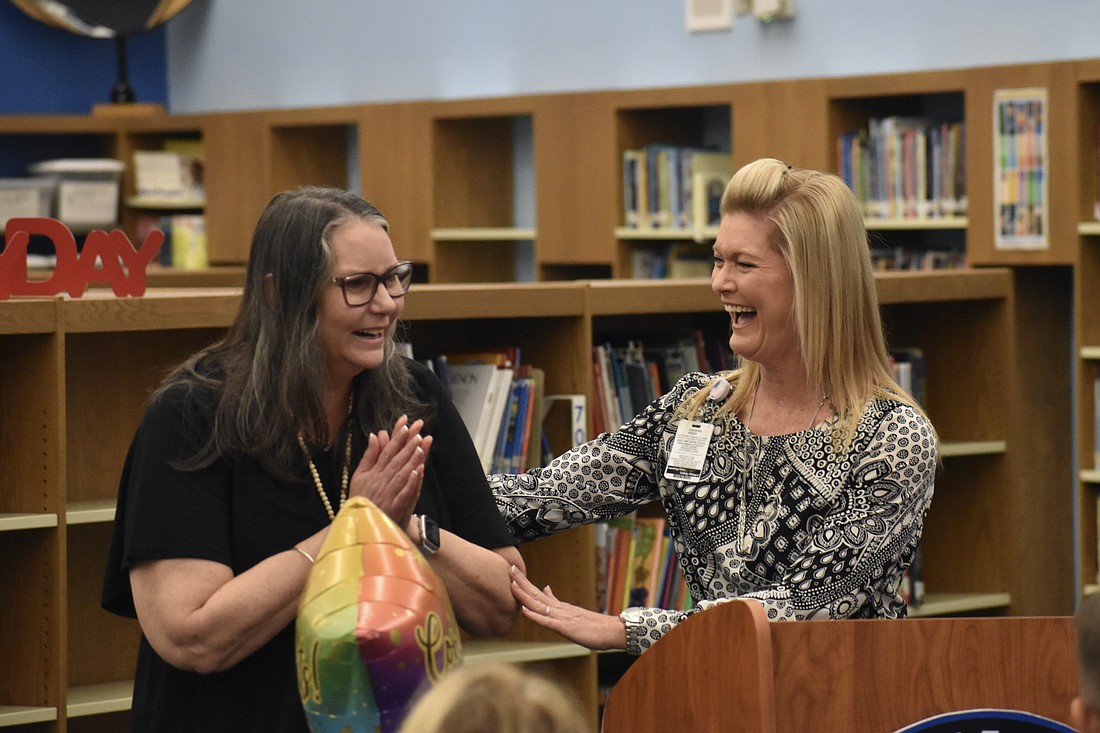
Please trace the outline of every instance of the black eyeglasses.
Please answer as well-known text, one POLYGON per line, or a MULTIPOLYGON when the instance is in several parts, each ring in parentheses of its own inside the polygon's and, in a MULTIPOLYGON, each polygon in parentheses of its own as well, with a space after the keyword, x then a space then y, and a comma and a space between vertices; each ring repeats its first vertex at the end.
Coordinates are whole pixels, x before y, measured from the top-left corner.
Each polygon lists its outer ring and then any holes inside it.
POLYGON ((359 307, 367 305, 372 301, 380 283, 384 286, 388 294, 393 298, 402 297, 410 288, 413 272, 413 263, 403 260, 380 275, 368 272, 358 273, 341 277, 334 277, 329 280, 341 287, 345 303, 351 307, 359 307))

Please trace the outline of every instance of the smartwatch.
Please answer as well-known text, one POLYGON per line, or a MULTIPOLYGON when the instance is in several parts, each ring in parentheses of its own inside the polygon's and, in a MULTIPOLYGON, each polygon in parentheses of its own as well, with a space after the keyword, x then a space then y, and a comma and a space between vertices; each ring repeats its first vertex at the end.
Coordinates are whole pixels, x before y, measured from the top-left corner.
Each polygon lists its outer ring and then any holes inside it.
POLYGON ((429 557, 438 552, 440 545, 440 530, 436 521, 427 515, 421 514, 419 517, 420 548, 424 555, 429 557))

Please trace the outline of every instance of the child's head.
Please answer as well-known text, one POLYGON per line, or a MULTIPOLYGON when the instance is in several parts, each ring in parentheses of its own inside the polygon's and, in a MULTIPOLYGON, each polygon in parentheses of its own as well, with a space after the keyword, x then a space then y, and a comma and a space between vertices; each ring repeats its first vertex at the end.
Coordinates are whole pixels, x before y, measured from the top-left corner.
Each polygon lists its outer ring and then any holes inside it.
POLYGON ((416 702, 400 729, 400 733, 590 733, 576 699, 556 683, 513 665, 493 663, 459 668, 449 673, 416 702))

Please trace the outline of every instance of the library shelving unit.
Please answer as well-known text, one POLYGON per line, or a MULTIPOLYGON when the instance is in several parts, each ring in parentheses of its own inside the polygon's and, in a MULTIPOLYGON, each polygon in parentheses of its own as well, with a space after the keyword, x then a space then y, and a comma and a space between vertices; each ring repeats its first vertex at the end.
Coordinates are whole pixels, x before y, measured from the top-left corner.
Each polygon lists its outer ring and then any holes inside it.
MULTIPOLYGON (((655 258, 668 262, 672 250, 689 259, 707 258, 716 232, 711 228, 705 228, 701 237, 693 228, 675 225, 631 227, 625 222, 624 152, 656 145, 667 145, 732 154, 734 143, 732 89, 727 86, 707 86, 682 89, 655 90, 644 93, 622 93, 615 95, 612 101, 615 129, 614 159, 606 163, 617 172, 616 182, 617 224, 614 233, 617 243, 612 262, 612 276, 619 278, 629 278, 640 269, 636 262, 655 258)), ((650 185, 651 198, 655 187, 650 185)))
POLYGON ((1079 591, 1074 588, 1080 538, 1072 531, 1077 479, 1074 463, 1074 321, 1080 317, 1074 301, 1088 291, 1075 291, 1075 264, 1080 240, 1076 228, 1081 216, 1078 205, 1077 113, 1076 67, 1072 61, 1053 63, 974 68, 962 71, 967 91, 969 222, 966 245, 968 262, 973 266, 1012 267, 1017 318, 1014 323, 1016 358, 1013 368, 1014 387, 1007 396, 1014 409, 1009 441, 1013 444, 1011 480, 1016 497, 1012 516, 1014 564, 1019 575, 1030 580, 1013 594, 1012 614, 1055 614, 1072 612, 1079 591), (994 155, 994 104, 998 91, 1040 89, 1047 99, 1047 246, 1031 250, 998 248, 995 236, 994 155))
POLYGON ((485 100, 444 106, 433 115, 431 136, 432 184, 431 235, 435 251, 432 278, 433 282, 510 282, 516 280, 521 247, 528 247, 528 258, 533 262, 537 236, 535 216, 536 177, 534 155, 535 113, 530 103, 514 100, 485 100))
MULTIPOLYGON (((0 558, 11 570, 0 630, 0 729, 42 724, 37 730, 91 731, 123 728, 128 714, 138 636, 137 623, 108 614, 98 606, 121 465, 149 393, 170 366, 221 335, 235 314, 240 295, 238 288, 150 289, 142 298, 118 298, 99 290, 77 299, 62 297, 0 301, 0 366, 5 367, 5 389, 0 392, 0 487, 0 558)), ((579 345, 589 339, 582 286, 546 283, 529 285, 419 286, 408 301, 408 333, 421 348, 446 350, 512 343, 522 346, 524 358, 547 369, 547 389, 565 393, 584 392, 585 368, 572 362, 579 345), (498 315, 501 291, 508 291, 509 314, 498 315)), ((587 651, 521 620, 509 639, 470 641, 471 663, 497 659, 528 663, 573 685, 595 721, 595 658, 587 651)), ((561 598, 591 607, 595 587, 592 542, 590 531, 580 529, 521 548, 532 577, 551 585, 561 598)))
MULTIPOLYGON (((238 121, 250 115, 187 116, 157 115, 131 117, 97 116, 0 116, 0 176, 23 177, 29 164, 44 160, 68 158, 113 158, 125 164, 120 181, 119 227, 137 244, 136 228, 137 218, 142 213, 177 213, 179 209, 168 204, 143 202, 137 199, 132 164, 134 151, 160 149, 167 138, 201 139, 204 150, 207 199, 213 203, 200 209, 192 206, 185 211, 205 214, 212 278, 199 284, 231 281, 240 275, 216 270, 219 265, 240 265, 246 260, 251 228, 260 207, 247 205, 249 190, 260 177, 242 161, 262 162, 260 156, 247 152, 258 138, 251 129, 242 129, 238 121), (247 218, 241 216, 242 211, 252 215, 247 218)), ((191 272, 182 281, 199 281, 199 276, 191 272)), ((261 203, 267 199, 254 195, 261 203)), ((177 280, 173 275, 162 280, 177 280)))
MULTIPOLYGON (((1011 381, 1013 297, 1011 272, 1001 269, 948 272, 879 273, 877 283, 890 347, 920 347, 926 358, 927 410, 940 435, 943 464, 922 542, 928 602, 913 615, 968 613, 1003 614, 1009 610, 1015 590, 1031 580, 1015 577, 1009 555, 1002 550, 1014 542, 1008 525, 1013 497, 1007 495, 1009 441, 1003 396, 1011 381), (958 369, 958 351, 965 350, 972 360, 969 369, 958 369), (949 330, 938 325, 948 320, 953 324, 949 330)), ((705 279, 655 282, 625 281, 588 282, 594 338, 702 329, 708 337, 723 338, 728 332, 728 320, 705 279)))
POLYGON ((1065 531, 1068 488, 1073 482, 1070 472, 1071 441, 1060 406, 1070 404, 1069 366, 1070 336, 1067 327, 1038 329, 1023 324, 1046 323, 1069 323, 1072 319, 1072 273, 1066 267, 1075 233, 1067 226, 1073 165, 1069 147, 1071 124, 1064 111, 1070 107, 1070 64, 1041 64, 1030 66, 995 67, 830 79, 826 81, 829 125, 827 138, 834 156, 830 167, 837 170, 836 145, 840 134, 865 127, 872 117, 923 117, 939 122, 964 122, 966 215, 939 220, 866 220, 873 242, 920 249, 945 248, 964 252, 967 266, 1011 266, 1015 309, 1022 319, 1014 321, 1015 354, 1043 354, 1043 359, 1019 359, 1010 367, 1011 377, 1002 384, 1005 400, 1015 411, 1011 441, 1014 446, 1034 445, 1033 435, 1044 434, 1044 446, 1026 457, 1020 452, 1013 453, 1008 481, 1014 488, 1013 514, 1005 519, 1019 529, 1011 546, 1020 577, 1031 578, 1031 583, 1018 583, 1012 596, 1012 612, 1026 614, 1066 612, 1072 607, 1073 536, 1065 531), (1050 245, 1047 249, 1003 251, 994 246, 994 98, 999 89, 1042 88, 1049 99, 1049 153, 1050 245))
MULTIPOLYGON (((966 149, 974 136, 966 124, 967 93, 961 76, 926 72, 900 75, 831 79, 826 83, 828 99, 828 132, 830 149, 835 151, 831 169, 841 173, 840 137, 860 131, 866 136, 874 121, 898 120, 898 147, 885 156, 889 143, 881 148, 878 169, 885 169, 884 159, 894 160, 890 168, 902 168, 901 130, 944 124, 953 125, 961 123, 964 131, 956 138, 957 145, 966 149)), ((946 252, 961 259, 965 253, 968 222, 961 195, 956 206, 938 216, 930 216, 925 212, 906 212, 899 192, 891 185, 888 197, 891 205, 866 218, 873 249, 891 253, 902 251, 913 257, 920 257, 934 251, 946 252)), ((965 170, 959 180, 963 185, 968 177, 965 170)))
POLYGON ((1077 107, 1078 217, 1079 252, 1074 274, 1074 304, 1077 352, 1074 366, 1077 400, 1077 500, 1080 523, 1079 559, 1083 592, 1095 592, 1100 582, 1100 537, 1097 530, 1100 517, 1100 435, 1096 429, 1100 424, 1100 395, 1100 306, 1095 295, 1100 289, 1100 183, 1096 175, 1100 165, 1100 62, 1081 62, 1079 67, 1077 107))

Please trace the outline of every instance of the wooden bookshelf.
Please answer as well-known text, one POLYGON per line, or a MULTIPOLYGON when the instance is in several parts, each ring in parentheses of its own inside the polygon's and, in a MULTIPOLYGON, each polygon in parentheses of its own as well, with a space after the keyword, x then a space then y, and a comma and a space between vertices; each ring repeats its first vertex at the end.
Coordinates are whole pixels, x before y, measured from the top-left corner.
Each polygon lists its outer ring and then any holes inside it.
MULTIPOLYGON (((1097 578, 1097 483, 1091 447, 1094 443, 1093 372, 1100 357, 1100 226, 1094 214, 1097 128, 1100 124, 1100 59, 850 77, 136 118, 0 115, 0 175, 23 175, 27 162, 59 157, 129 157, 170 137, 202 138, 206 167, 206 220, 212 268, 200 273, 150 271, 148 295, 127 301, 96 290, 83 297, 0 301, 0 430, 0 559, 21 591, 0 616, 0 659, 32 660, 18 674, 0 668, 0 728, 33 724, 50 731, 66 730, 73 699, 86 722, 118 715, 114 685, 127 683, 134 630, 109 628, 105 634, 86 634, 100 612, 90 589, 72 582, 70 565, 103 545, 124 450, 146 394, 169 364, 223 332, 232 316, 256 218, 273 193, 309 184, 357 187, 389 217, 396 253, 417 263, 417 284, 407 303, 408 333, 416 348, 451 349, 505 340, 523 344, 525 358, 547 370, 549 390, 587 393, 589 347, 605 335, 699 327, 718 335, 726 325, 706 279, 624 282, 634 251, 693 242, 695 231, 639 232, 623 228, 622 149, 652 142, 715 145, 732 153, 735 167, 765 155, 828 171, 835 167, 837 135, 876 116, 921 114, 966 122, 968 208, 965 218, 871 221, 873 242, 927 245, 945 240, 964 249, 969 270, 879 273, 877 280, 890 345, 921 347, 928 358, 929 412, 943 439, 944 468, 926 527, 928 591, 956 601, 926 606, 922 613, 1066 614, 1083 591, 1074 582, 1075 568, 1087 585, 1097 578), (1049 247, 1032 251, 996 249, 993 233, 993 99, 997 89, 1045 88, 1049 106, 1049 247), (512 283, 524 262, 532 263, 535 283, 512 283), (1080 516, 1078 537, 1065 531, 1080 516), (110 658, 101 669, 86 660, 110 658)), ((580 530, 525 549, 533 573, 582 603, 589 595, 591 536, 580 530)), ((580 688, 595 687, 592 660, 577 657, 536 662, 567 671, 580 688)), ((522 624, 512 641, 545 645, 558 640, 522 624)), ((123 225, 131 227, 139 208, 121 205, 123 225)), ((129 172, 122 179, 122 202, 135 194, 129 172)))
POLYGON ((1100 61, 1088 61, 1077 64, 1075 137, 1076 187, 1076 224, 1077 260, 1073 275, 1075 327, 1074 338, 1078 348, 1073 369, 1076 385, 1076 430, 1078 449, 1076 472, 1076 502, 1079 514, 1080 537, 1078 551, 1083 594, 1094 588, 1100 576, 1100 537, 1098 533, 1098 515, 1100 507, 1100 467, 1095 458, 1100 441, 1097 428, 1100 423, 1097 407, 1096 390, 1100 380, 1100 305, 1095 296, 1100 284, 1100 223, 1097 218, 1100 189, 1096 176, 1100 155, 1100 61))
MULTIPOLYGON (((0 560, 11 566, 11 587, 20 589, 5 607, 0 632, 0 655, 21 662, 0 667, 0 729, 47 721, 60 727, 77 718, 101 720, 128 712, 139 634, 136 622, 106 613, 98 607, 104 560, 110 540, 119 472, 148 395, 169 367, 222 334, 235 314, 240 296, 239 288, 150 289, 143 298, 119 298, 98 290, 83 297, 0 301, 0 364, 12 389, 0 392, 0 425, 16 438, 0 445, 0 560)), ((523 348, 524 359, 548 369, 547 388, 554 392, 584 392, 587 374, 573 357, 588 339, 584 286, 565 283, 508 284, 496 285, 418 285, 408 297, 407 328, 414 343, 425 349, 447 350, 516 342, 523 348), (507 295, 511 313, 500 314, 501 294, 507 295)), ((472 660, 503 659, 528 664, 573 686, 595 723, 595 660, 590 653, 522 620, 509 640, 470 643, 472 660)), ((529 571, 566 600, 591 607, 595 586, 591 532, 582 528, 522 548, 529 571)))

